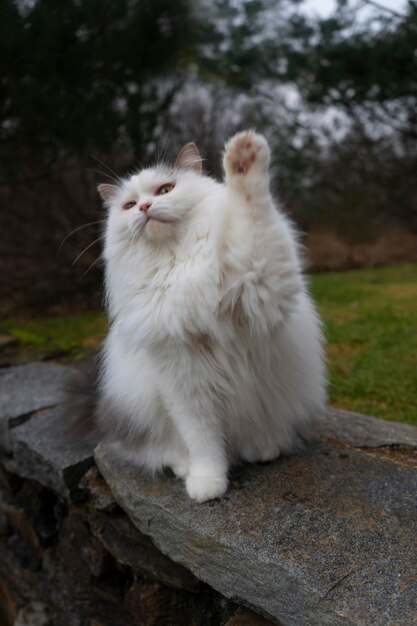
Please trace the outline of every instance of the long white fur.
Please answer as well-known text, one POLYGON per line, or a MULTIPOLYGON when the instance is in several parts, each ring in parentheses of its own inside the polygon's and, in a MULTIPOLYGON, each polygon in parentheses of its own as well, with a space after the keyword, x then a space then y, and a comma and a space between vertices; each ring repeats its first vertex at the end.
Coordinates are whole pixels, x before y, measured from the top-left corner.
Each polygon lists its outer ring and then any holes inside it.
POLYGON ((265 139, 254 132, 236 134, 224 148, 225 183, 220 183, 200 173, 198 162, 194 170, 188 152, 186 164, 171 168, 162 166, 146 169, 105 193, 109 212, 105 237, 106 291, 111 327, 105 344, 100 388, 103 402, 111 405, 126 434, 125 441, 139 441, 134 445, 123 445, 143 468, 154 472, 168 466, 185 479, 188 495, 199 502, 222 495, 227 490, 229 465, 241 459, 253 462, 269 460, 294 449, 304 428, 320 414, 325 402, 325 378, 320 323, 305 286, 293 228, 270 196, 268 175, 269 151, 265 139), (156 190, 165 183, 176 184, 170 193, 155 196, 156 190), (153 204, 146 214, 138 208, 144 201, 153 204), (123 211, 124 203, 137 200, 136 206, 123 211), (164 221, 146 220, 151 215, 164 221))

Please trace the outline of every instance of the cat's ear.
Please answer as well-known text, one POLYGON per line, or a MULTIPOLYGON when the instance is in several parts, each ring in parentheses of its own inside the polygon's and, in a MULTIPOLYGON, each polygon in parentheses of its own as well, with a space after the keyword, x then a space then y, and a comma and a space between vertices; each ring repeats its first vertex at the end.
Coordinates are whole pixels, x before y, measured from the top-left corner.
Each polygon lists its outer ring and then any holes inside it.
POLYGON ((175 166, 176 168, 192 170, 200 174, 202 173, 202 159, 198 149, 195 143, 191 142, 185 145, 181 150, 175 162, 175 166))
POLYGON ((109 184, 100 184, 97 189, 103 201, 106 202, 110 201, 111 197, 115 194, 118 189, 115 185, 109 184))

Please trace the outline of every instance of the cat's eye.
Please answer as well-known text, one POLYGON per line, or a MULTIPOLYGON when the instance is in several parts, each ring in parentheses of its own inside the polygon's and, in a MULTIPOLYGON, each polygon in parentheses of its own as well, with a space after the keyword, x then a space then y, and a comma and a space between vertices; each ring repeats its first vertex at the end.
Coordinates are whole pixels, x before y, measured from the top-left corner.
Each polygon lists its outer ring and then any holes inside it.
POLYGON ((157 192, 156 190, 156 195, 161 195, 169 193, 176 186, 172 183, 167 183, 158 188, 157 192))
POLYGON ((123 210, 127 210, 135 206, 136 204, 136 202, 134 201, 128 201, 130 202, 126 202, 123 206, 123 210))

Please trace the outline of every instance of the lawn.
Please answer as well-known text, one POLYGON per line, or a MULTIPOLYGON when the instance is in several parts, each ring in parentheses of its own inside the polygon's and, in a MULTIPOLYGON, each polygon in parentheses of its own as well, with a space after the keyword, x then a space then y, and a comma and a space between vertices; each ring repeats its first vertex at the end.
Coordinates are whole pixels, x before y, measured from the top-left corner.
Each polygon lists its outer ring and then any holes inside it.
POLYGON ((327 351, 331 383, 329 391, 331 404, 338 407, 399 421, 417 423, 417 264, 406 264, 398 266, 322 274, 311 277, 311 288, 325 323, 325 329, 328 346, 327 351))
POLYGON ((17 318, 0 321, 0 334, 10 335, 18 340, 18 346, 4 351, 1 361, 8 361, 11 357, 11 362, 15 363, 26 362, 41 359, 57 359, 63 361, 80 360, 90 353, 98 350, 105 335, 107 327, 106 319, 104 313, 98 312, 85 312, 77 314, 64 315, 42 318, 17 318))
MULTIPOLYGON (((318 304, 325 325, 330 382, 330 403, 334 406, 394 420, 417 423, 417 264, 405 264, 400 266, 322 274, 311 277, 311 290, 318 304)), ((36 320, 17 319, 0 322, 0 332, 16 337, 20 341, 13 357, 21 361, 42 358, 79 359, 89 352, 97 350, 106 331, 106 322, 103 314, 94 312, 36 320)))

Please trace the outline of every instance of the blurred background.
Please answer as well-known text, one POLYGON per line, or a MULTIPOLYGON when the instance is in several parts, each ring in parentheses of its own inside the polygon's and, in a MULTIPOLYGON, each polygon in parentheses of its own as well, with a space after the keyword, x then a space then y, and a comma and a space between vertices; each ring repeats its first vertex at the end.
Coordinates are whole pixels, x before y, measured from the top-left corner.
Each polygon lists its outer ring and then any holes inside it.
MULTIPOLYGON (((220 178, 220 152, 225 139, 237 130, 252 127, 266 134, 272 148, 273 185, 287 211, 301 229, 311 273, 393 265, 389 269, 316 276, 311 282, 327 324, 336 398, 340 405, 392 416, 393 396, 400 402, 401 390, 395 388, 387 371, 381 389, 378 364, 388 358, 397 362, 399 379, 416 363, 408 359, 415 312, 417 237, 417 2, 398 0, 96 0, 0 0, 0 313, 3 317, 2 331, 28 349, 50 347, 46 359, 63 353, 82 354, 78 346, 98 348, 106 322, 95 314, 102 304, 101 229, 105 215, 96 192, 97 184, 160 159, 171 160, 186 141, 198 143, 208 173, 220 178), (375 358, 366 368, 365 387, 352 387, 349 402, 336 395, 353 372, 369 358, 369 349, 375 358), (379 353, 374 344, 378 330, 385 352, 379 353), (367 396, 367 403, 353 404, 353 399, 367 396)), ((410 419, 408 409, 402 407, 398 418, 410 419)))

